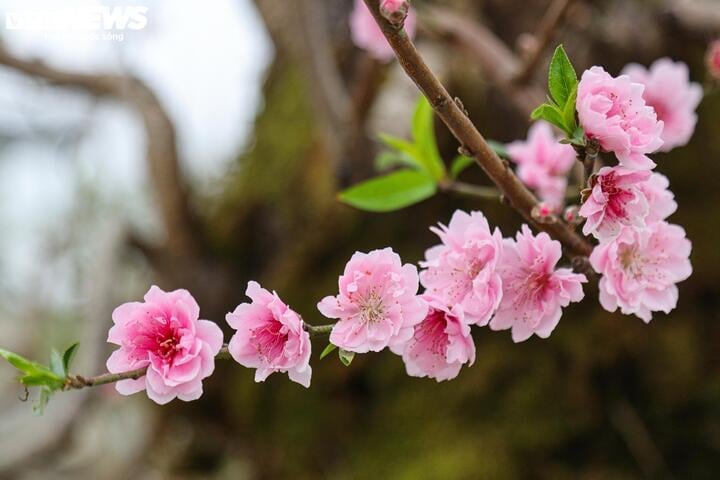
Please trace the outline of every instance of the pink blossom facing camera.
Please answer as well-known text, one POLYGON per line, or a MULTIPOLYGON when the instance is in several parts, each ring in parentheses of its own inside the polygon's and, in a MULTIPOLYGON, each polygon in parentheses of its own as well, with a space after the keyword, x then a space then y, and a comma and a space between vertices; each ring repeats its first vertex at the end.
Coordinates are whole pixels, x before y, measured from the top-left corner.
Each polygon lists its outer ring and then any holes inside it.
POLYGON ((688 278, 693 271, 689 259, 691 244, 682 228, 663 221, 654 223, 643 229, 637 229, 627 226, 623 227, 617 237, 610 241, 601 243, 595 247, 590 257, 590 262, 595 271, 603 275, 600 281, 600 303, 607 311, 614 312, 619 308, 623 314, 633 314, 648 323, 652 320, 652 312, 660 311, 668 313, 675 308, 678 300, 678 292, 677 283, 688 278))
POLYGON ((445 304, 460 306, 469 322, 482 326, 487 324, 502 298, 502 280, 495 268, 503 249, 501 232, 496 228, 492 233, 484 215, 478 211, 468 213, 456 209, 448 226, 431 227, 442 242, 426 251, 425 261, 420 264, 424 269, 420 274, 420 281, 430 294, 442 300, 445 304))
POLYGON ((579 301, 584 297, 582 286, 587 280, 585 275, 574 273, 570 268, 555 268, 562 255, 560 242, 551 239, 544 231, 534 236, 527 225, 523 225, 521 231, 517 233, 516 239, 506 239, 502 256, 498 268, 502 279, 503 291, 502 300, 490 324, 491 330, 502 330, 511 329, 513 342, 523 342, 534 334, 542 338, 548 338, 561 318, 562 308, 579 301))
POLYGON ((130 302, 121 305, 114 310, 112 317, 114 324, 108 332, 108 342, 121 346, 107 360, 108 372, 120 373, 147 367, 146 375, 138 379, 127 379, 116 382, 116 390, 124 396, 146 390, 148 397, 159 404, 165 404, 176 398, 185 401, 197 400, 203 393, 202 380, 214 373, 215 357, 222 347, 223 336, 219 327, 213 322, 199 319, 199 308, 194 298, 185 289, 166 292, 153 285, 145 296, 143 302, 130 302))
POLYGON ((339 320, 332 329, 330 339, 331 343, 345 350, 357 353, 363 353, 382 350, 387 347, 397 348, 413 337, 414 327, 425 318, 428 308, 427 303, 417 295, 419 286, 417 268, 410 264, 402 264, 400 257, 390 248, 368 252, 356 252, 346 265, 338 283, 339 291, 338 295, 325 297, 317 305, 320 312, 326 317, 339 320))

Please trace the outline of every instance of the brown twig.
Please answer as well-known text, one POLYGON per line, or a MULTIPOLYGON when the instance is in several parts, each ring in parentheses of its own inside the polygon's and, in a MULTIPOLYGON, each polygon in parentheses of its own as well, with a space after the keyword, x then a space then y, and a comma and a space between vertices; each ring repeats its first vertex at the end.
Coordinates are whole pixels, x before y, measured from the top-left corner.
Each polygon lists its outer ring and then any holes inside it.
POLYGON ((27 60, 16 57, 4 48, 0 46, 0 64, 25 74, 42 79, 53 85, 80 89, 92 95, 113 97, 135 108, 141 115, 147 134, 147 162, 165 228, 167 252, 175 258, 180 258, 196 251, 197 247, 196 223, 187 202, 187 189, 182 180, 176 146, 174 125, 153 91, 139 79, 129 75, 115 74, 87 74, 62 70, 37 61, 27 60))
POLYGON ((553 0, 541 20, 537 31, 533 36, 533 42, 525 54, 523 60, 522 64, 514 80, 518 84, 524 84, 528 83, 542 57, 543 53, 551 42, 565 17, 568 10, 573 0, 553 0))
POLYGON ((539 225, 533 220, 531 212, 538 202, 534 196, 520 181, 507 163, 502 161, 494 152, 467 116, 429 68, 402 28, 391 25, 381 14, 378 0, 364 0, 394 51, 403 69, 427 98, 437 114, 460 143, 462 148, 469 153, 486 173, 513 207, 528 221, 561 242, 566 248, 569 256, 590 255, 592 246, 575 233, 568 225, 561 222, 539 225))

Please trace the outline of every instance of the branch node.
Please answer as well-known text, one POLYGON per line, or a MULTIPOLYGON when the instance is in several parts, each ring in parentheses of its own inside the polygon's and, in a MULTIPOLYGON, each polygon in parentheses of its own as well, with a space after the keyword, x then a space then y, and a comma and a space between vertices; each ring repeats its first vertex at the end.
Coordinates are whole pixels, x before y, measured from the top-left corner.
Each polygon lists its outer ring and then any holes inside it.
POLYGON ((469 113, 465 107, 463 103, 459 97, 454 97, 454 102, 465 115, 467 117, 469 117, 469 113))
POLYGON ((457 148, 458 153, 467 157, 474 157, 475 155, 472 151, 465 146, 463 145, 462 145, 457 148))

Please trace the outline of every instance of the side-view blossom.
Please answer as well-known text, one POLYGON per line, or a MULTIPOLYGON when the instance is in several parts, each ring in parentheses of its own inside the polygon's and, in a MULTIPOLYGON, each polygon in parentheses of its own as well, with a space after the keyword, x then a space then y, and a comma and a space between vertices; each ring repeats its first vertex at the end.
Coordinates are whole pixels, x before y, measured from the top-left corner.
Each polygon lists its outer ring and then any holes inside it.
POLYGON ((513 342, 523 342, 534 334, 542 338, 548 338, 561 318, 562 308, 568 306, 570 302, 580 301, 584 296, 582 286, 587 280, 585 275, 575 273, 569 268, 555 268, 562 255, 560 243, 542 232, 534 236, 527 225, 523 225, 515 240, 506 238, 502 256, 498 267, 503 283, 503 296, 499 307, 489 324, 492 330, 512 329, 513 342))
POLYGON ((422 297, 427 301, 429 308, 427 315, 423 321, 414 327, 413 337, 397 353, 401 354, 406 367, 408 375, 416 377, 428 377, 433 378, 438 382, 455 378, 464 364, 473 365, 475 358, 475 346, 470 331, 470 325, 465 322, 462 308, 457 305, 450 307, 440 300, 429 295, 422 297))
POLYGON ((567 184, 567 175, 575 161, 576 153, 570 145, 561 144, 554 135, 549 124, 543 121, 538 121, 533 124, 528 133, 527 141, 514 141, 506 146, 510 159, 518 165, 517 172, 518 176, 527 186, 536 191, 541 200, 549 203, 558 211, 562 208, 567 184))
POLYGON ((427 250, 425 255, 426 259, 420 264, 424 269, 420 274, 420 281, 430 294, 440 299, 448 305, 460 305, 468 321, 482 326, 486 325, 499 304, 502 296, 502 281, 495 267, 502 252, 502 235, 497 228, 492 233, 484 215, 478 211, 468 213, 456 209, 448 226, 431 227, 432 231, 438 235, 442 243, 427 250))
POLYGON ((222 347, 223 339, 222 331, 214 322, 199 319, 199 308, 195 300, 187 290, 166 292, 153 285, 144 297, 144 302, 129 302, 117 307, 112 314, 114 324, 108 332, 108 342, 121 346, 108 357, 106 365, 110 373, 120 373, 147 367, 146 375, 136 380, 128 379, 116 382, 116 389, 120 394, 129 395, 146 389, 149 398, 159 404, 165 404, 176 398, 185 401, 196 400, 203 393, 202 380, 214 372, 215 357, 222 347))
POLYGON ((658 120, 662 121, 664 125, 661 136, 663 143, 659 150, 666 151, 687 144, 693 133, 697 122, 697 116, 695 111, 702 97, 702 89, 700 85, 690 81, 688 68, 686 64, 681 62, 674 62, 668 58, 661 58, 653 63, 649 69, 639 64, 631 64, 625 67, 622 73, 628 75, 633 82, 639 83, 645 86, 642 96, 646 103, 655 110, 658 120))
MULTIPOLYGON (((394 54, 384 35, 363 0, 355 0, 354 8, 350 16, 350 22, 351 36, 354 44, 359 48, 367 51, 370 56, 381 62, 388 62, 394 58, 394 54)), ((404 22, 404 28, 410 39, 414 36, 416 28, 416 16, 412 8, 410 8, 404 22)), ((382 6, 390 11, 398 7, 395 2, 387 2, 382 6)))
POLYGON ((663 122, 658 119, 654 109, 647 104, 643 98, 644 85, 634 82, 626 75, 621 75, 615 78, 610 75, 601 67, 595 66, 584 72, 579 83, 576 105, 580 124, 583 128, 587 137, 598 141, 602 149, 615 153, 621 165, 631 169, 652 169, 656 164, 646 155, 659 149, 662 145, 663 122))
POLYGON ((344 272, 339 278, 339 292, 337 296, 327 296, 318 303, 318 309, 326 317, 339 320, 333 328, 330 337, 331 343, 345 350, 357 353, 366 353, 370 351, 379 351, 389 346, 394 348, 407 342, 413 335, 413 327, 424 319, 428 309, 427 303, 417 295, 419 286, 417 268, 410 264, 402 264, 399 256, 390 248, 368 252, 356 252, 345 266, 344 272))
POLYGON ((262 382, 271 374, 276 372, 287 373, 291 380, 306 387, 310 386, 312 371, 309 361, 311 353, 311 344, 309 333, 304 330, 302 318, 284 303, 275 292, 271 293, 254 281, 250 281, 245 292, 252 302, 239 304, 234 311, 226 315, 226 321, 236 332, 232 337, 228 345, 228 350, 235 361, 248 368, 255 368, 255 382, 262 382))
POLYGON ((601 240, 615 236, 623 225, 628 225, 640 227, 645 226, 645 219, 648 215, 649 209, 648 201, 639 186, 650 178, 652 172, 645 170, 631 170, 621 167, 602 167, 594 178, 591 193, 581 207, 578 213, 586 219, 583 229, 585 235, 591 234, 601 240))
POLYGON ((682 228, 665 222, 656 222, 643 229, 635 229, 631 227, 623 227, 617 237, 611 241, 600 243, 593 251, 590 257, 590 262, 595 271, 603 275, 599 282, 601 306, 612 313, 619 308, 623 314, 634 314, 647 323, 652 319, 652 312, 661 311, 668 313, 675 308, 678 298, 677 283, 688 278, 692 272, 689 256, 691 251, 691 244, 682 228))

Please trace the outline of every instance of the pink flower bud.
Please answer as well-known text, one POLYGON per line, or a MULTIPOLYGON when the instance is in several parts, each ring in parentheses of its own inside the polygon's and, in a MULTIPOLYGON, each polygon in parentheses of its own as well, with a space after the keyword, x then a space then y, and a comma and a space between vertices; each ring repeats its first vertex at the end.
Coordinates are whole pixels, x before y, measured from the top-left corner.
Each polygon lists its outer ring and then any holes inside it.
POLYGON ((716 80, 720 81, 720 38, 710 43, 706 57, 706 62, 708 70, 711 76, 716 80))

